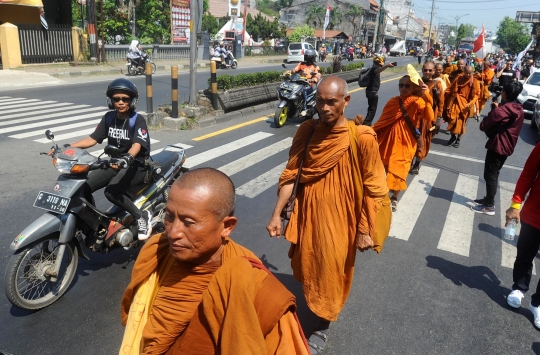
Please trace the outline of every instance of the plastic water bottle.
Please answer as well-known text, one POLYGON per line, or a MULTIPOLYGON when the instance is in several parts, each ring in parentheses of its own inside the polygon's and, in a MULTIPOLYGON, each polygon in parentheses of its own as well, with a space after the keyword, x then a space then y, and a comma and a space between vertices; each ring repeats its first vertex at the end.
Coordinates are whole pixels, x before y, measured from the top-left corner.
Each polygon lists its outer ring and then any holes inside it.
POLYGON ((516 233, 517 223, 516 219, 512 219, 508 224, 505 230, 505 239, 510 241, 514 240, 515 235, 516 233))

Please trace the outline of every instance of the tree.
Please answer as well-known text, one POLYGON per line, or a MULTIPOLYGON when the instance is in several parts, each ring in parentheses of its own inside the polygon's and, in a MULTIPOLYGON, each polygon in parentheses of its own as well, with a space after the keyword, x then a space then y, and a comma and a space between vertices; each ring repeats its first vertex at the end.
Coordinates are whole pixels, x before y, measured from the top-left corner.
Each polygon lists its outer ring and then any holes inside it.
POLYGON ((352 24, 353 28, 352 36, 354 37, 359 36, 360 26, 360 22, 358 21, 362 18, 363 12, 364 14, 363 9, 362 9, 356 5, 352 5, 345 13, 345 19, 352 24))
POLYGON ((507 16, 500 22, 498 31, 497 32, 497 38, 494 42, 499 45, 507 52, 516 54, 524 50, 530 41, 530 31, 528 27, 522 23, 518 22, 507 16))
POLYGON ((323 7, 315 4, 311 4, 311 6, 307 12, 307 21, 306 19, 307 24, 313 24, 313 27, 317 28, 321 28, 323 25, 326 12, 326 9, 323 7))
POLYGON ((253 38, 266 40, 267 39, 284 37, 286 33, 285 28, 279 24, 278 20, 270 21, 261 15, 259 12, 254 18, 251 14, 248 14, 246 21, 246 30, 253 38))
POLYGON ((288 37, 290 42, 300 42, 302 36, 307 37, 313 37, 315 33, 315 30, 307 24, 299 27, 296 27, 288 37))
POLYGON ((336 27, 342 22, 343 17, 343 13, 340 9, 339 7, 334 7, 330 12, 329 20, 328 29, 332 30, 337 28, 336 27))
POLYGON ((203 13, 202 17, 201 30, 209 33, 211 37, 214 37, 227 21, 224 22, 209 13, 209 4, 208 0, 203 0, 203 13))

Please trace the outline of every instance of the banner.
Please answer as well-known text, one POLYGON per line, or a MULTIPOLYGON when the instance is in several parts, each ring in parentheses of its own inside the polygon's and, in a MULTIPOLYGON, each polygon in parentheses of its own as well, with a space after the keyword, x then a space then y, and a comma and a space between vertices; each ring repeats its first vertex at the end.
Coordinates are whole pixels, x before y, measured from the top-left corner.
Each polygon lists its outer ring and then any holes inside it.
POLYGON ((190 23, 191 19, 190 12, 190 0, 171 0, 171 20, 172 42, 174 44, 189 44, 190 40, 190 23))
POLYGON ((484 58, 485 38, 485 31, 483 23, 482 25, 482 30, 478 37, 474 42, 473 52, 475 53, 477 58, 483 60, 484 58))
POLYGON ((533 39, 522 52, 519 53, 513 65, 513 70, 516 70, 517 67, 520 66, 522 58, 530 48, 534 40, 535 39, 533 39))
POLYGON ((0 5, 2 4, 19 5, 28 6, 39 7, 43 7, 42 1, 40 0, 0 0, 0 5))
POLYGON ((327 7, 324 24, 323 27, 323 41, 326 37, 326 33, 325 31, 329 23, 330 11, 332 10, 330 6, 327 6, 327 7))

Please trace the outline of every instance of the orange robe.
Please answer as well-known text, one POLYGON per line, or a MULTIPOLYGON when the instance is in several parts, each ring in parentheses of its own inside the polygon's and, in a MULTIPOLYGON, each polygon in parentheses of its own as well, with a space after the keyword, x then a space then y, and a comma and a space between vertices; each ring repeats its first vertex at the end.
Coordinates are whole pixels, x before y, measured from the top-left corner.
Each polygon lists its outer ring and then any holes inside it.
POLYGON ((470 79, 462 75, 460 75, 458 79, 454 81, 448 91, 445 101, 445 112, 449 123, 447 129, 453 134, 461 135, 466 133, 466 125, 471 113, 471 107, 474 106, 481 93, 479 81, 471 77, 470 79))
POLYGON ((456 64, 452 64, 448 65, 449 64, 443 64, 443 74, 445 74, 449 75, 456 70, 458 70, 458 66, 456 64))
MULTIPOLYGON (((387 171, 387 182, 389 190, 398 191, 407 189, 406 180, 411 164, 417 149, 417 142, 415 137, 407 125, 406 121, 402 117, 399 101, 399 97, 394 97, 389 100, 385 106, 381 116, 375 124, 373 128, 377 135, 381 159, 387 171)), ((423 99, 416 96, 409 96, 403 100, 404 106, 414 126, 419 129, 427 104, 423 99)))
POLYGON ((486 103, 491 96, 489 89, 489 87, 493 81, 495 74, 494 70, 490 68, 486 68, 483 72, 475 74, 475 78, 479 81, 481 91, 480 96, 478 100, 478 113, 479 115, 484 108, 486 103))
POLYGON ((426 103, 424 110, 421 115, 422 119, 420 122, 420 129, 422 136, 423 145, 422 149, 417 149, 415 156, 422 160, 426 157, 430 149, 434 131, 431 129, 435 127, 438 115, 437 114, 439 111, 442 115, 442 111, 444 106, 444 94, 441 83, 438 81, 431 80, 423 82, 429 87, 429 92, 425 92, 422 98, 426 103))
MULTIPOLYGON (((294 209, 285 231, 285 238, 292 243, 289 253, 294 277, 302 283, 304 295, 308 306, 317 316, 330 321, 336 320, 348 297, 352 285, 356 253, 355 240, 357 233, 373 236, 375 231, 377 214, 388 191, 385 182, 384 168, 378 154, 376 136, 371 128, 364 126, 355 126, 353 121, 348 121, 346 127, 330 127, 321 122, 317 124, 310 142, 300 177, 301 187, 298 192, 294 209), (358 165, 352 163, 351 142, 354 138, 350 134, 357 134, 360 159, 358 165), (362 190, 362 196, 355 195, 357 183, 362 190), (362 177, 362 182, 352 178, 359 172, 362 177)), ((279 188, 286 184, 294 182, 298 171, 298 164, 303 155, 305 142, 315 121, 310 120, 303 123, 296 133, 289 154, 289 161, 279 180, 279 188)))
POLYGON ((216 354, 229 355, 246 353, 269 354, 309 354, 302 331, 296 319, 294 297, 275 279, 271 290, 281 289, 281 294, 285 293, 284 307, 274 323, 266 323, 268 329, 263 333, 254 302, 262 285, 273 277, 266 272, 252 267, 246 257, 258 260, 253 253, 229 239, 225 239, 221 262, 190 267, 179 263, 170 255, 168 239, 164 233, 150 239, 141 250, 133 270, 132 279, 125 292, 122 302, 122 323, 127 326, 120 352, 121 355, 150 354, 216 354), (190 349, 184 349, 184 335, 190 349), (190 339, 199 338, 196 347, 190 339), (149 281, 155 286, 148 291, 149 281), (200 327, 203 322, 206 326, 200 327))

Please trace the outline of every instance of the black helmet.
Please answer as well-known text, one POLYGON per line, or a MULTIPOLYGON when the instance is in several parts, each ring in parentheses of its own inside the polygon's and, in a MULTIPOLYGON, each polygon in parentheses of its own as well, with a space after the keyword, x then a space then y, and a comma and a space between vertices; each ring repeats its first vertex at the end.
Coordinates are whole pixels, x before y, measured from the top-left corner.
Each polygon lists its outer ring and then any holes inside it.
POLYGON ((106 93, 107 100, 107 104, 110 109, 115 109, 111 99, 113 94, 117 92, 125 93, 131 97, 130 108, 131 111, 134 111, 138 102, 138 96, 139 98, 138 90, 134 84, 131 81, 124 78, 120 78, 114 80, 108 85, 106 93))
POLYGON ((304 54, 304 62, 313 63, 316 61, 317 54, 315 50, 313 49, 307 49, 304 54))
POLYGON ((139 98, 138 90, 134 84, 129 80, 124 78, 120 78, 112 81, 107 87, 106 96, 110 98, 116 92, 123 92, 127 94, 133 98, 139 98))

